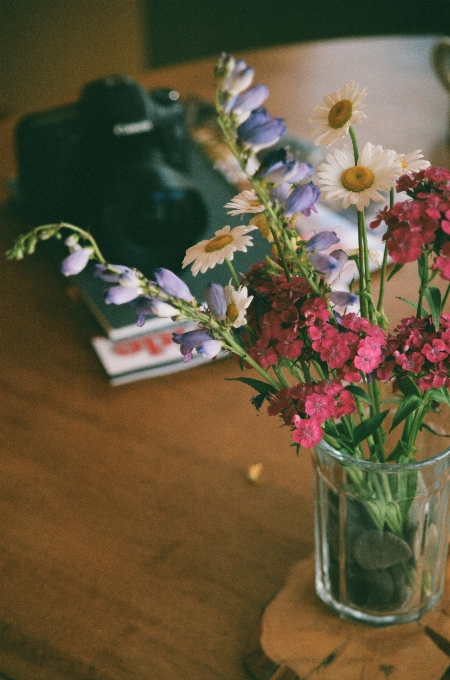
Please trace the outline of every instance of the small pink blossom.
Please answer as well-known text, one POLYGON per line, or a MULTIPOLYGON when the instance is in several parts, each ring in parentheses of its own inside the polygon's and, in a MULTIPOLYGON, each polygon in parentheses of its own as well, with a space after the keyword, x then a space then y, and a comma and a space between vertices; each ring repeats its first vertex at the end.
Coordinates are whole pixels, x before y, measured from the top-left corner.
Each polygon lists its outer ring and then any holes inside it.
POLYGON ((378 367, 381 361, 380 354, 375 351, 370 347, 366 345, 362 345, 358 350, 357 356, 355 357, 354 362, 355 367, 365 373, 370 373, 378 367))
POLYGON ((422 352, 429 361, 436 363, 445 359, 448 355, 448 348, 444 341, 440 339, 434 339, 431 345, 427 342, 422 348, 422 352))
POLYGON ((321 342, 320 357, 322 360, 327 362, 330 369, 341 368, 350 357, 350 351, 347 345, 340 335, 339 337, 325 340, 321 342))
POLYGON ((321 422, 323 422, 333 416, 334 401, 332 397, 326 394, 313 393, 305 399, 305 413, 321 422))
POLYGON ((293 420, 294 428, 292 435, 294 442, 305 448, 311 448, 320 442, 323 437, 323 432, 320 423, 313 418, 301 419, 300 416, 296 415, 293 420))
POLYGON ((335 402, 335 408, 334 417, 340 418, 344 415, 349 415, 356 411, 356 405, 354 397, 348 390, 344 389, 338 396, 335 402))
POLYGON ((417 374, 420 372, 425 361, 424 357, 418 352, 413 352, 409 354, 394 352, 396 362, 402 369, 417 374))

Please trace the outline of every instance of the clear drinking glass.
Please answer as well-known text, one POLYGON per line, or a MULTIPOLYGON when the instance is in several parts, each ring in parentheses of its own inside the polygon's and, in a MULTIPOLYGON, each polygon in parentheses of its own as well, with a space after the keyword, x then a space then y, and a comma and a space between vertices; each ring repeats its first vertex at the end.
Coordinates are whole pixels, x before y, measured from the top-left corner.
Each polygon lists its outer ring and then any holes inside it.
POLYGON ((449 533, 450 447, 440 453, 409 464, 374 463, 353 458, 321 442, 313 452, 314 480, 316 567, 316 591, 319 597, 342 617, 380 626, 415 621, 437 604, 443 592, 449 533))

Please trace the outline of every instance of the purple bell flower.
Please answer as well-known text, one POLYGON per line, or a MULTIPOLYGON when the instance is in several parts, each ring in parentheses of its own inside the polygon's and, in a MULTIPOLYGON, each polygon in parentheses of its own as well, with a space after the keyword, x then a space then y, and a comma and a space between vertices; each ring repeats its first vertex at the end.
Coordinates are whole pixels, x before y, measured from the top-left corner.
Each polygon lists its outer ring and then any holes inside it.
POLYGON ((309 215, 310 211, 314 209, 314 205, 320 196, 320 188, 311 182, 307 184, 300 184, 295 187, 287 199, 284 213, 286 218, 290 218, 297 213, 301 213, 305 215, 309 215))
POLYGON ((302 181, 312 176, 313 172, 313 167, 308 163, 291 160, 284 164, 282 164, 268 171, 263 175, 266 180, 267 181, 274 184, 278 184, 282 182, 287 182, 294 184, 302 181))
POLYGON ((172 335, 173 341, 181 346, 180 350, 183 357, 183 362, 189 361, 193 356, 193 351, 196 350, 201 354, 208 356, 216 356, 219 352, 221 348, 220 342, 214 340, 208 331, 204 329, 197 329, 180 334, 174 333, 172 335), (210 345, 210 343, 214 343, 214 345, 210 345))
POLYGON ((310 255, 310 261, 316 271, 326 275, 330 274, 335 273, 339 266, 338 260, 331 256, 323 253, 315 252, 310 255))
POLYGON ((221 285, 214 283, 209 283, 205 289, 203 295, 209 309, 214 316, 219 320, 225 319, 227 310, 227 304, 223 287, 221 285))
POLYGON ((111 264, 112 265, 96 264, 94 271, 94 276, 99 278, 107 282, 115 283, 119 283, 124 276, 124 280, 129 279, 134 274, 134 270, 127 266, 111 264), (116 272, 110 271, 113 269, 118 271, 116 272))
MULTIPOLYGON (((228 73, 221 84, 221 90, 227 92, 232 95, 236 95, 239 94, 245 90, 251 85, 254 75, 254 69, 247 66, 245 60, 239 59, 234 62, 233 67, 228 69, 228 73)), ((229 66, 230 68, 232 62, 230 60, 229 66)))
POLYGON ((286 127, 281 118, 275 118, 271 119, 265 108, 262 107, 252 111, 248 119, 237 128, 237 136, 240 143, 246 148, 252 148, 255 153, 259 150, 265 148, 274 144, 286 134, 286 127))
POLYGON ((307 242, 306 247, 306 251, 310 252, 315 251, 323 251, 340 242, 340 240, 334 231, 324 231, 316 234, 310 238, 307 242))
POLYGON ((229 99, 224 108, 226 113, 232 113, 243 121, 244 120, 243 115, 247 114, 245 118, 248 118, 252 110, 258 109, 269 96, 269 90, 264 84, 258 84, 240 94, 229 99))
POLYGON ((218 355, 222 348, 222 346, 220 342, 216 340, 212 339, 203 343, 200 347, 197 348, 198 353, 203 356, 210 358, 214 358, 218 355))
POLYGON ((70 276, 79 274, 80 272, 84 270, 88 263, 93 250, 90 246, 85 248, 79 248, 75 250, 64 259, 61 264, 61 271, 64 276, 70 276))
POLYGON ((292 184, 300 182, 312 176, 313 172, 313 166, 308 163, 297 161, 287 149, 283 148, 269 152, 263 160, 258 171, 258 176, 273 184, 278 184, 282 182, 288 182, 292 184))
POLYGON ((142 295, 130 302, 131 306, 134 308, 138 315, 137 325, 140 327, 143 326, 147 317, 172 318, 178 315, 179 311, 171 305, 160 299, 142 295))
POLYGON ((358 296, 350 292, 342 291, 332 291, 329 295, 329 299, 332 303, 338 307, 344 308, 356 304, 358 301, 358 296))
POLYGON ((120 286, 114 286, 108 289, 105 295, 104 300, 105 304, 113 304, 120 305, 125 303, 130 302, 136 298, 141 294, 142 290, 138 287, 124 286, 118 285, 120 286))
POLYGON ((348 261, 348 254, 345 250, 341 249, 337 249, 330 252, 330 256, 338 263, 338 267, 332 272, 330 272, 325 276, 327 283, 331 283, 340 275, 348 261))
POLYGON ((281 206, 285 204, 292 186, 286 182, 284 182, 276 186, 274 186, 270 192, 270 196, 272 201, 278 201, 279 205, 281 206))
POLYGON ((169 270, 164 268, 157 268, 154 273, 157 283, 164 292, 173 297, 189 302, 193 301, 194 297, 187 286, 179 277, 169 270))
POLYGON ((153 299, 145 295, 141 295, 130 302, 130 305, 134 308, 138 315, 137 326, 142 327, 146 321, 147 317, 154 317, 151 304, 153 299))

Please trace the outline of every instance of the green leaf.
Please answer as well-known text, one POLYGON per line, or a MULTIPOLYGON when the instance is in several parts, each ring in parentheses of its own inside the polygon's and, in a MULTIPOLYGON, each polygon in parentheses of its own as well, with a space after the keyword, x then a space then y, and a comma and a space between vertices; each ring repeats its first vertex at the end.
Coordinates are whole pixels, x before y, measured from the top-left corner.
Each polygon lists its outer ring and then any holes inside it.
MULTIPOLYGON (((400 296, 397 296, 396 299, 398 299, 404 302, 414 308, 417 313, 418 308, 418 304, 400 296)), ((428 310, 422 307, 422 316, 428 316, 429 314, 428 310)))
POLYGON ((432 388, 428 393, 429 397, 435 401, 440 403, 444 403, 450 407, 450 396, 447 388, 443 387, 439 388, 432 388))
POLYGON ((356 445, 363 441, 377 430, 390 411, 386 410, 369 418, 358 425, 357 426, 354 431, 354 444, 356 445))
POLYGON ((248 385, 254 389, 261 394, 271 393, 275 393, 277 390, 268 383, 256 379, 241 377, 235 378, 226 378, 226 380, 233 381, 238 381, 248 385))
POLYGON ((400 300, 404 302, 412 307, 417 311, 418 306, 417 303, 415 303, 405 298, 400 296, 396 296, 396 299, 400 300))
POLYGON ((394 429, 414 411, 422 404, 422 399, 416 395, 412 394, 404 399, 398 409, 395 413, 393 419, 392 425, 390 429, 390 433, 394 429))
POLYGON ((447 434, 439 433, 433 429, 433 428, 428 425, 424 423, 423 422, 420 429, 424 429, 429 432, 435 436, 447 438, 450 438, 450 434, 447 434))
POLYGON ((407 445, 403 440, 399 440, 392 451, 386 460, 391 461, 398 462, 401 457, 407 457, 407 445))
POLYGON ((403 265, 397 263, 389 274, 387 280, 389 281, 396 273, 402 269, 403 265))
POLYGON ((425 296, 430 307, 431 311, 431 315, 433 320, 433 324, 436 331, 440 330, 439 329, 439 325, 442 307, 441 294, 439 288, 435 287, 428 287, 425 291, 425 296))
POLYGON ((350 392, 356 397, 361 399, 372 405, 373 403, 369 396, 368 395, 363 388, 359 387, 360 386, 350 384, 345 387, 346 390, 350 392))
POLYGON ((415 396, 420 397, 420 391, 418 387, 411 376, 408 376, 402 381, 398 383, 399 388, 403 395, 408 396, 414 395, 415 396))

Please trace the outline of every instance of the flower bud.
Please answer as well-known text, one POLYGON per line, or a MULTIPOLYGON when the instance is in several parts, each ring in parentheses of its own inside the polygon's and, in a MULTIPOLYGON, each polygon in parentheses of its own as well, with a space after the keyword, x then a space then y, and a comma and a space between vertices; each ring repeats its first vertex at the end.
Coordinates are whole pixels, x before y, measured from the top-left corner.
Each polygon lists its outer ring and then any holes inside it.
POLYGON ((154 273, 157 283, 164 292, 173 297, 189 302, 193 301, 194 297, 187 286, 179 277, 169 270, 164 268, 157 268, 154 273))
POLYGON ((107 304, 114 304, 118 305, 126 303, 131 301, 138 297, 142 292, 140 288, 127 287, 119 285, 109 288, 104 298, 104 302, 107 304))
POLYGON ((80 248, 74 251, 64 259, 61 265, 61 271, 64 276, 70 276, 78 274, 86 268, 93 250, 90 246, 85 248, 80 248))
POLYGON ((218 320, 222 320, 225 318, 227 310, 227 304, 223 287, 219 284, 211 283, 205 288, 203 295, 210 311, 218 320))

